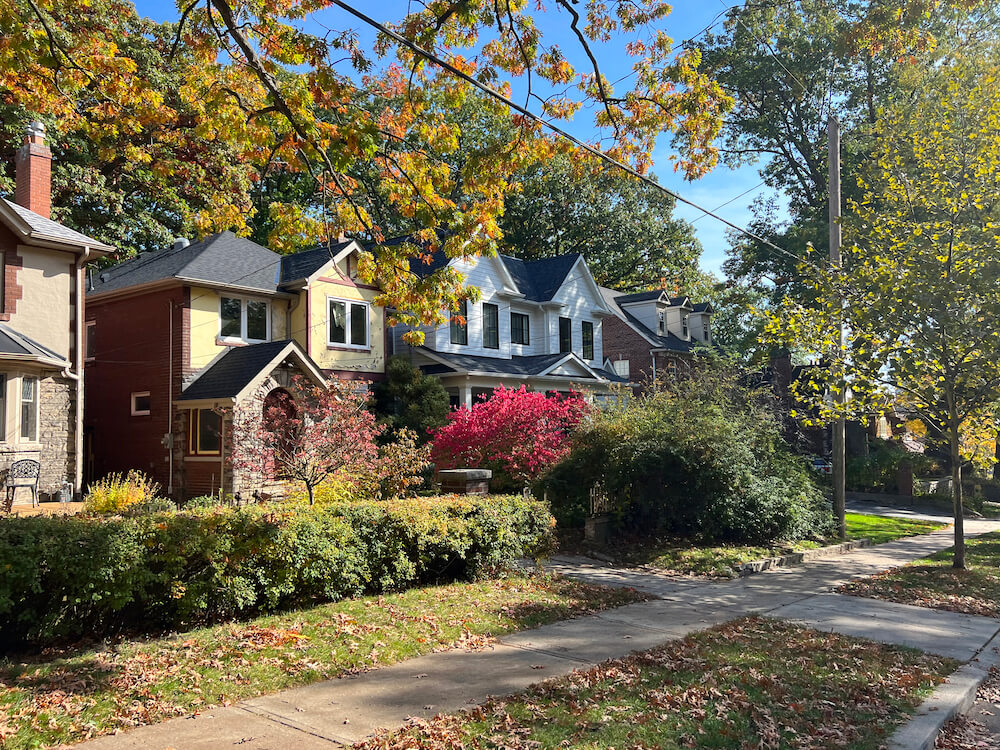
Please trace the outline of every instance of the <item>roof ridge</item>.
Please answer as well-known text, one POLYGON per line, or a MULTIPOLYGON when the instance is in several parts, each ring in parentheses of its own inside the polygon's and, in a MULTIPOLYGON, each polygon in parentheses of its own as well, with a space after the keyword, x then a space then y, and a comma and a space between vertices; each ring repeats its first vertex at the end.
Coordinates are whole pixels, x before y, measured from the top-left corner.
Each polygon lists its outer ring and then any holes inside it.
POLYGON ((173 247, 164 250, 138 254, 107 269, 101 273, 112 272, 112 276, 117 277, 146 266, 151 263, 158 262, 204 244, 204 249, 214 243, 221 235, 229 230, 224 231, 206 237, 195 242, 181 247, 173 247), (122 273, 113 273, 117 271, 122 271, 122 273))

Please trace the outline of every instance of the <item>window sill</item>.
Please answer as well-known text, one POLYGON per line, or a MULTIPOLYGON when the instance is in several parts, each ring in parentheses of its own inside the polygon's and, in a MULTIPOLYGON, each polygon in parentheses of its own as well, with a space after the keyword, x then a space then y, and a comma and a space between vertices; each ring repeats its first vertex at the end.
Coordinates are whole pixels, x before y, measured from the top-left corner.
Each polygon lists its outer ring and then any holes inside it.
POLYGON ((267 343, 269 340, 253 340, 233 339, 223 338, 216 336, 216 346, 226 346, 237 347, 253 345, 261 343, 267 343))
POLYGON ((347 346, 340 344, 333 344, 327 343, 327 350, 360 353, 371 353, 371 347, 357 347, 347 346))
POLYGON ((185 455, 184 460, 192 462, 217 463, 221 460, 221 454, 210 455, 201 454, 197 455, 185 455))
POLYGON ((151 412, 145 411, 147 412, 134 412, 129 416, 136 417, 146 417, 151 416, 151 412))

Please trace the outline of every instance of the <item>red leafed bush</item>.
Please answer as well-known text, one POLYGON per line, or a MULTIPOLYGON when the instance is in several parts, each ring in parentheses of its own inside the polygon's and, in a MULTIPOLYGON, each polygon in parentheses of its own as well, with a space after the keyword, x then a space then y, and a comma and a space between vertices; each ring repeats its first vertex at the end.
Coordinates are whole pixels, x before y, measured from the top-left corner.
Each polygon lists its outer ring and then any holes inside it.
POLYGON ((432 458, 438 469, 460 468, 485 468, 494 471, 493 487, 497 489, 518 486, 534 479, 569 452, 571 432, 590 414, 591 408, 577 392, 566 397, 526 391, 525 385, 515 389, 507 389, 501 386, 495 390, 492 397, 474 404, 471 409, 462 408, 451 412, 446 425, 433 431, 432 458))

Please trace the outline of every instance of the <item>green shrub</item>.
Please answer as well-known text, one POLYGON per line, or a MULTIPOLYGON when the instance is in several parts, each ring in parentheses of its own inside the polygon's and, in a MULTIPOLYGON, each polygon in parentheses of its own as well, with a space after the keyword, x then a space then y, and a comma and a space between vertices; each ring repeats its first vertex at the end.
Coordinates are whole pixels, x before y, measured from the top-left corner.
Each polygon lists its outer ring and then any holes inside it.
POLYGON ((544 503, 518 496, 448 497, 382 502, 335 503, 313 507, 262 505, 240 508, 208 508, 122 517, 13 517, 0 520, 0 642, 6 646, 109 634, 125 630, 159 630, 280 609, 296 605, 406 588, 420 583, 481 577, 523 556, 540 555, 551 549, 553 521, 544 503))
POLYGON ((876 438, 869 438, 869 455, 849 458, 846 463, 846 488, 851 491, 898 493, 898 473, 902 463, 908 463, 912 466, 914 474, 921 474, 927 471, 934 461, 924 455, 908 451, 899 444, 876 438))
POLYGON ((782 539, 821 536, 831 530, 831 508, 801 459, 791 453, 780 437, 778 423, 765 401, 741 386, 734 373, 708 368, 662 389, 608 408, 575 436, 570 455, 551 470, 535 489, 546 494, 561 525, 581 525, 590 509, 590 488, 599 486, 609 497, 618 529, 629 534, 650 536, 673 535, 713 541, 759 544, 782 539))
POLYGON ((146 503, 156 498, 160 486, 140 471, 132 470, 126 474, 114 473, 91 485, 85 498, 85 507, 91 513, 119 513, 132 506, 146 503))

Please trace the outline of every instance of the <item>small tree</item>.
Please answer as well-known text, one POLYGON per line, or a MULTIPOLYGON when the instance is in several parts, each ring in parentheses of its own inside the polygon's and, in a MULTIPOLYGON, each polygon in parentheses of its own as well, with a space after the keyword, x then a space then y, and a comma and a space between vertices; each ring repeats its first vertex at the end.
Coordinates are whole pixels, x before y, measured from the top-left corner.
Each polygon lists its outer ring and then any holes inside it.
POLYGON ((918 95, 883 114, 877 126, 873 161, 860 183, 864 197, 852 206, 843 271, 803 267, 817 297, 812 308, 789 305, 769 322, 768 333, 772 340, 794 342, 812 352, 834 352, 832 368, 811 368, 796 382, 800 395, 811 401, 824 418, 867 414, 884 406, 887 392, 900 395, 936 437, 948 443, 953 481, 955 549, 953 567, 964 568, 962 469, 971 426, 993 419, 1000 394, 1000 343, 995 322, 1000 318, 1000 168, 1000 89, 1000 67, 992 60, 980 62, 959 57, 928 72, 918 95), (833 322, 843 317, 850 335, 841 345, 832 334, 833 322), (853 395, 843 406, 824 395, 843 393, 848 387, 853 395))
POLYGON ((446 423, 450 409, 450 400, 447 392, 438 378, 426 375, 411 364, 406 357, 398 356, 389 359, 386 368, 386 379, 376 384, 372 390, 372 404, 379 421, 388 427, 387 436, 395 435, 406 429, 413 431, 421 443, 427 442, 431 430, 442 426, 446 423))
POLYGON ((492 397, 474 404, 471 409, 462 408, 451 412, 446 425, 434 431, 431 457, 439 470, 463 466, 493 469, 500 486, 529 482, 568 453, 571 432, 589 415, 591 408, 578 393, 563 397, 527 391, 525 386, 515 389, 507 389, 501 386, 495 390, 492 397))
POLYGON ((372 414, 366 407, 366 396, 349 383, 334 379, 325 387, 315 385, 301 376, 295 376, 287 393, 280 393, 264 410, 263 415, 246 414, 235 433, 232 460, 234 468, 270 478, 280 478, 304 483, 311 506, 314 502, 315 488, 326 479, 341 472, 349 472, 357 476, 371 474, 377 469, 378 449, 375 441, 381 430, 372 414))

